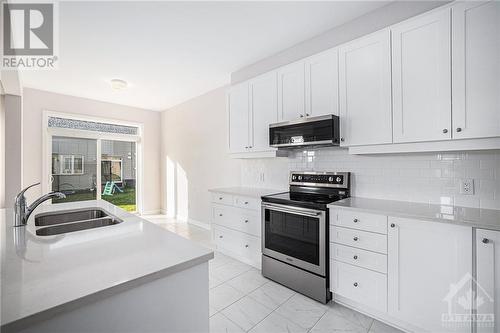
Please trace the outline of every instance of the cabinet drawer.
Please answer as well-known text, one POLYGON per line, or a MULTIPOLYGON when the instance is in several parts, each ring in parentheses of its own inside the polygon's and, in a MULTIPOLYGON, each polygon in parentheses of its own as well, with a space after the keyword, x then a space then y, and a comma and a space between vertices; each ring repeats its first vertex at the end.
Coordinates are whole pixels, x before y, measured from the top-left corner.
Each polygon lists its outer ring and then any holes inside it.
POLYGON ((386 255, 355 248, 334 243, 330 243, 330 248, 331 258, 334 260, 377 271, 381 273, 387 273, 387 257, 386 255))
POLYGON ((233 230, 217 225, 213 226, 213 234, 214 240, 217 250, 225 250, 234 255, 240 256, 245 260, 254 263, 260 262, 261 252, 261 239, 257 237, 233 230))
POLYGON ((212 210, 213 212, 213 223, 232 229, 244 232, 255 236, 260 237, 261 233, 261 221, 260 212, 228 206, 213 204, 212 210))
POLYGON ((235 196, 235 200, 234 201, 236 206, 243 208, 255 210, 259 210, 260 212, 261 204, 261 199, 259 198, 244 197, 240 196, 235 196))
POLYGON ((375 233, 364 231, 357 230, 335 226, 331 226, 330 231, 330 241, 341 244, 377 252, 387 254, 387 236, 375 233))
POLYGON ((374 232, 385 234, 387 234, 387 216, 383 215, 373 214, 349 210, 339 209, 334 209, 330 217, 330 224, 345 227, 374 232))
POLYGON ((387 279, 386 275, 369 270, 354 266, 334 260, 331 261, 331 287, 333 293, 348 298, 377 310, 385 312, 387 309, 387 279))
POLYGON ((212 202, 217 203, 228 205, 233 205, 234 203, 234 198, 232 195, 221 193, 212 193, 212 202))

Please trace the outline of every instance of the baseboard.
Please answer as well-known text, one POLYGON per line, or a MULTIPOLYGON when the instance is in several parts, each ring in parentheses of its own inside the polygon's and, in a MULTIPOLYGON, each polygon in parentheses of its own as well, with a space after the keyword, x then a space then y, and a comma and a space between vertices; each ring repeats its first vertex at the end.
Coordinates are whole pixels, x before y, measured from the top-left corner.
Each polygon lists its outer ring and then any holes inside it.
POLYGON ((211 230, 210 224, 205 222, 200 221, 192 219, 189 218, 187 222, 189 223, 207 230, 211 230))
POLYGON ((144 211, 140 214, 143 215, 158 215, 162 214, 161 210, 159 209, 157 210, 144 211))

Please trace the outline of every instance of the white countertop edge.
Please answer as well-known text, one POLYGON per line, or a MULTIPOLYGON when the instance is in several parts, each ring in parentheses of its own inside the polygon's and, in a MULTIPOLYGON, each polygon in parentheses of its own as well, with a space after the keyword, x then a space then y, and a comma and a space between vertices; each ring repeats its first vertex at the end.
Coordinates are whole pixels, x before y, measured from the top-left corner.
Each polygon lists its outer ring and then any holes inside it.
POLYGON ((113 286, 65 303, 57 305, 51 308, 46 309, 42 311, 1 325, 1 331, 6 333, 15 332, 28 327, 39 322, 52 318, 56 315, 74 310, 82 306, 93 303, 99 300, 118 294, 122 292, 139 286, 168 276, 206 262, 214 258, 214 253, 212 252, 205 255, 189 260, 150 274, 113 286))
POLYGON ((351 197, 329 204, 328 207, 331 208, 353 210, 376 214, 396 217, 418 219, 418 220, 451 224, 484 229, 491 230, 500 231, 500 211, 498 210, 448 205, 430 204, 418 202, 411 202, 359 197, 351 197), (348 205, 349 201, 357 199, 362 200, 370 200, 388 203, 402 207, 414 206, 416 207, 426 208, 429 212, 433 210, 438 211, 440 207, 446 207, 455 211, 458 209, 466 211, 468 210, 473 211, 475 210, 493 212, 499 217, 495 224, 492 224, 485 221, 469 219, 465 219, 449 214, 442 214, 448 217, 433 216, 424 213, 408 212, 397 210, 368 208, 361 205, 348 205))
POLYGON ((209 192, 214 193, 222 193, 232 195, 237 195, 241 196, 259 198, 264 195, 267 195, 279 193, 288 192, 288 189, 273 189, 265 188, 243 187, 228 187, 224 188, 213 188, 208 190, 209 192))

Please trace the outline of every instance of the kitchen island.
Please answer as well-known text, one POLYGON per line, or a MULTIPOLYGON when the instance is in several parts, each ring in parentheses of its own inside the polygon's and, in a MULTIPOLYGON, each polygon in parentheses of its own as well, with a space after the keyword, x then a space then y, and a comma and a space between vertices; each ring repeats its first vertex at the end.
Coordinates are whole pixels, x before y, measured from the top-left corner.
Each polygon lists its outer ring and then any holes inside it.
POLYGON ((101 200, 50 205, 37 208, 25 227, 13 227, 13 209, 0 210, 2 264, 1 269, 1 332, 207 332, 209 327, 208 286, 208 261, 213 258, 213 252, 141 218, 101 200), (115 225, 51 236, 36 236, 34 218, 38 213, 91 207, 103 209, 124 222, 115 225))

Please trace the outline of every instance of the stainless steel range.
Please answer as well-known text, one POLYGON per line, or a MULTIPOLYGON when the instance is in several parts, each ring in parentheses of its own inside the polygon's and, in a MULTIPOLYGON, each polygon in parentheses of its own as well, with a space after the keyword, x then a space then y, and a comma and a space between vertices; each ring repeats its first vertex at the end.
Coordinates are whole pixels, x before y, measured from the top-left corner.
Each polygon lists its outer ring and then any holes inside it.
POLYGON ((275 194, 262 197, 262 272, 264 276, 321 302, 326 303, 332 298, 329 289, 329 220, 327 204, 349 197, 350 173, 346 172, 290 172, 289 192, 275 194))

